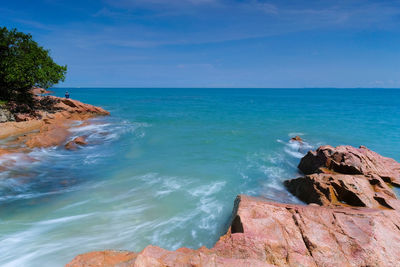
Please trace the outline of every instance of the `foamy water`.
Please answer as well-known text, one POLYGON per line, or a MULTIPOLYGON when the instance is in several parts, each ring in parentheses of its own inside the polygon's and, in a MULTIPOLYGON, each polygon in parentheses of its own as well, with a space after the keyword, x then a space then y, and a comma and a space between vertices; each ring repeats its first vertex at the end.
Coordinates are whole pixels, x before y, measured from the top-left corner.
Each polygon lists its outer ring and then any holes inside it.
MULTIPOLYGON (((352 91, 275 90, 237 89, 230 90, 170 89, 69 89, 71 96, 83 101, 103 106, 111 112, 111 116, 92 120, 89 124, 78 122, 71 130, 71 138, 86 135, 89 145, 75 151, 67 151, 62 148, 37 149, 27 154, 13 154, 0 157, 0 165, 5 169, 0 174, 0 266, 62 266, 78 254, 93 250, 118 249, 138 251, 150 244, 173 250, 183 246, 194 248, 202 246, 212 247, 228 226, 235 196, 241 193, 264 197, 281 202, 300 203, 281 185, 284 180, 299 176, 297 165, 301 157, 309 150, 324 144, 366 145, 382 154, 399 160, 400 94, 396 91, 357 91, 357 98, 352 91), (295 135, 302 136, 304 143, 289 141, 295 135)), ((56 89, 57 94, 62 94, 64 90, 56 89)))

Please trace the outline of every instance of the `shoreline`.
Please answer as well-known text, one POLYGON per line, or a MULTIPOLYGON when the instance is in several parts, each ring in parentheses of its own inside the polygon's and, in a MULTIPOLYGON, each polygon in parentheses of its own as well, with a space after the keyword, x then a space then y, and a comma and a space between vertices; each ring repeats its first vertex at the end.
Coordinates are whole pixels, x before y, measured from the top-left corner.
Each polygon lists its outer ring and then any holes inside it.
MULTIPOLYGON (((33 149, 54 146, 63 146, 70 135, 69 130, 76 121, 84 121, 99 116, 106 116, 110 114, 109 112, 100 107, 98 107, 75 100, 52 96, 45 96, 56 103, 52 109, 54 110, 38 110, 40 118, 31 118, 26 115, 26 121, 12 121, 0 123, 1 130, 0 135, 0 140, 10 139, 0 146, 0 156, 5 154, 17 152, 25 152, 33 149), (12 144, 13 148, 10 148, 9 144, 12 144)), ((40 99, 44 97, 35 95, 35 99, 40 99)))
POLYGON ((364 147, 356 148, 349 146, 323 146, 314 151, 308 152, 302 159, 298 167, 304 173, 304 177, 287 180, 284 184, 290 192, 308 205, 289 204, 279 203, 262 198, 243 195, 237 196, 231 218, 230 227, 212 248, 191 249, 183 247, 173 251, 150 245, 138 252, 108 250, 89 252, 77 256, 65 267, 102 266, 130 266, 134 267, 151 266, 303 266, 394 266, 400 261, 400 201, 392 190, 392 186, 399 186, 400 176, 400 164, 393 159, 384 157, 364 147))

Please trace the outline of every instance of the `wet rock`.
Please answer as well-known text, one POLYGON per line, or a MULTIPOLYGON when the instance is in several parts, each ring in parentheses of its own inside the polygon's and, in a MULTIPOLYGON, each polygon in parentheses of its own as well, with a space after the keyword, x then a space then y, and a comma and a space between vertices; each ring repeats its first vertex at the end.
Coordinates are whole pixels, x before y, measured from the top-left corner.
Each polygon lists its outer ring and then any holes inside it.
POLYGON ((66 266, 90 266, 94 262, 99 266, 254 266, 397 266, 400 259, 400 210, 399 201, 387 182, 394 183, 398 169, 398 163, 391 159, 383 157, 365 148, 337 147, 323 146, 315 152, 309 152, 301 161, 302 170, 309 175, 284 182, 288 189, 295 195, 310 205, 281 204, 243 195, 237 197, 233 211, 231 227, 210 250, 204 247, 194 250, 182 247, 175 252, 148 245, 142 252, 133 253, 125 260, 126 252, 105 251, 89 253, 77 256, 66 266), (123 260, 115 260, 120 256, 123 260))
MULTIPOLYGON (((0 138, 6 138, 14 135, 23 134, 27 134, 23 141, 28 148, 58 146, 63 145, 70 135, 68 128, 76 121, 82 121, 97 116, 109 115, 109 112, 99 107, 83 103, 76 100, 66 99, 53 96, 45 96, 47 97, 36 96, 37 100, 45 99, 49 103, 53 103, 51 109, 47 110, 38 110, 34 118, 28 113, 20 113, 15 116, 18 122, 7 122, 2 125, 2 130, 0 133, 0 138)), ((79 145, 84 145, 82 141, 79 145)))
POLYGON ((25 138, 27 140, 25 144, 28 148, 42 147, 46 147, 57 146, 64 142, 70 134, 68 130, 64 125, 55 123, 53 124, 45 124, 41 126, 39 132, 31 134, 25 138))
POLYGON ((300 136, 296 136, 294 137, 293 137, 289 140, 294 141, 296 141, 302 143, 303 141, 301 137, 300 136))
POLYGON ((132 253, 111 251, 93 252, 77 256, 67 266, 164 266, 315 266, 395 266, 400 260, 400 231, 398 227, 400 220, 399 214, 392 210, 376 210, 365 208, 334 208, 273 203, 257 198, 242 195, 237 197, 234 218, 240 218, 241 231, 235 231, 233 225, 229 230, 216 244, 211 250, 204 247, 197 250, 182 248, 175 251, 169 251, 153 246, 149 246, 139 253, 132 253))
POLYGON ((68 150, 76 150, 78 147, 78 145, 82 146, 87 145, 86 138, 83 136, 79 136, 70 141, 65 144, 65 148, 68 150))
POLYGON ((321 146, 315 151, 310 151, 302 158, 298 167, 304 174, 309 174, 321 172, 321 168, 325 168, 334 172, 345 174, 362 175, 379 175, 384 181, 396 186, 400 186, 400 164, 393 159, 384 157, 370 150, 364 146, 357 148, 350 146, 340 146, 336 147, 328 146, 321 146))

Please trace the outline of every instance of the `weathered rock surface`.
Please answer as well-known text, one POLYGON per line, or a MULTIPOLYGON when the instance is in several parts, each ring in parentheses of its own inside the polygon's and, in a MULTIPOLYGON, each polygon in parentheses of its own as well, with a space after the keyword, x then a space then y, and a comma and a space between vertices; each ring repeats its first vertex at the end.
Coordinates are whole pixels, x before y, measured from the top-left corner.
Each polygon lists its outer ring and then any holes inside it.
POLYGON ((388 185, 399 185, 400 168, 400 164, 392 159, 384 157, 362 146, 358 149, 350 146, 339 146, 335 148, 330 146, 322 146, 314 152, 310 151, 301 160, 299 167, 307 176, 285 181, 285 185, 291 193, 298 197, 303 201, 307 203, 315 203, 321 205, 331 205, 356 206, 374 208, 381 208, 398 209, 400 203, 393 191, 388 185))
POLYGON ((400 164, 393 159, 384 157, 370 150, 364 146, 357 148, 350 146, 342 146, 334 147, 326 145, 328 146, 322 146, 315 151, 309 151, 306 156, 302 158, 298 167, 304 174, 309 174, 323 172, 325 168, 334 172, 345 174, 359 175, 365 175, 374 174, 380 176, 384 181, 400 187, 400 164))
POLYGON ((182 248, 175 251, 169 251, 153 246, 149 246, 139 253, 113 251, 93 252, 77 256, 67 267, 92 266, 269 266, 398 266, 400 259, 400 211, 399 201, 387 182, 395 185, 399 174, 399 164, 392 159, 386 158, 364 147, 358 149, 347 146, 336 147, 322 146, 315 152, 309 152, 301 161, 299 168, 309 175, 286 181, 285 184, 291 192, 305 202, 312 204, 307 206, 269 202, 263 199, 241 195, 236 199, 231 226, 226 234, 210 249, 203 247, 197 250, 182 248))
POLYGON ((382 210, 363 208, 336 208, 282 204, 275 203, 242 195, 237 198, 237 211, 231 227, 226 235, 222 236, 211 250, 203 247, 197 250, 182 248, 175 251, 169 251, 153 246, 148 246, 140 253, 109 251, 88 253, 78 256, 66 266, 89 266, 240 266, 396 266, 400 260, 400 218, 398 212, 391 210, 382 210))
MULTIPOLYGON (((73 122, 79 120, 85 120, 96 116, 109 115, 109 112, 99 107, 83 103, 79 101, 70 99, 60 98, 52 96, 45 97, 55 102, 51 111, 39 110, 38 115, 42 119, 36 119, 29 116, 24 117, 21 122, 10 122, 2 123, 2 130, 0 134, 0 138, 4 138, 15 135, 26 134, 18 139, 20 142, 25 144, 28 148, 41 147, 46 147, 62 145, 70 135, 68 129, 73 122)), ((37 99, 39 100, 42 98, 38 96, 37 99)))
POLYGON ((285 185, 290 192, 306 203, 314 203, 325 206, 331 205, 342 206, 350 206, 376 208, 385 208, 396 209, 400 204, 392 190, 379 176, 375 175, 366 176, 362 175, 330 174, 313 174, 307 176, 285 181, 285 185))
POLYGON ((36 95, 47 94, 54 93, 51 91, 47 90, 43 88, 34 88, 31 90, 32 94, 36 95))

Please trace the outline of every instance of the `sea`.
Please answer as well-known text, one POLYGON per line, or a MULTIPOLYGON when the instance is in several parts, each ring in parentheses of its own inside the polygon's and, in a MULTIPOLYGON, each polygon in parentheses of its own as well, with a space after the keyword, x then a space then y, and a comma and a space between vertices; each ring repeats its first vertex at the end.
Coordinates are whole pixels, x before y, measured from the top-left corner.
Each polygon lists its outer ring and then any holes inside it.
MULTIPOLYGON (((283 180, 302 176, 297 167, 302 155, 322 145, 364 145, 380 154, 400 161, 400 89, 361 89, 307 88, 302 89, 180 88, 54 88, 55 95, 62 97, 67 90, 72 98, 105 108, 112 115, 92 119, 89 124, 78 122, 71 129, 71 139, 84 134, 90 144, 75 151, 68 151, 61 147, 36 149, 27 154, 11 154, 0 158, 0 266, 63 266, 79 254, 95 250, 109 249, 139 251, 150 244, 171 250, 184 246, 189 248, 212 247, 229 226, 235 197, 240 194, 262 197, 273 201, 303 204, 284 189, 283 180), (301 144, 289 139, 298 135, 305 141, 301 144)), ((6 142, 0 139, 0 148, 6 142)))

